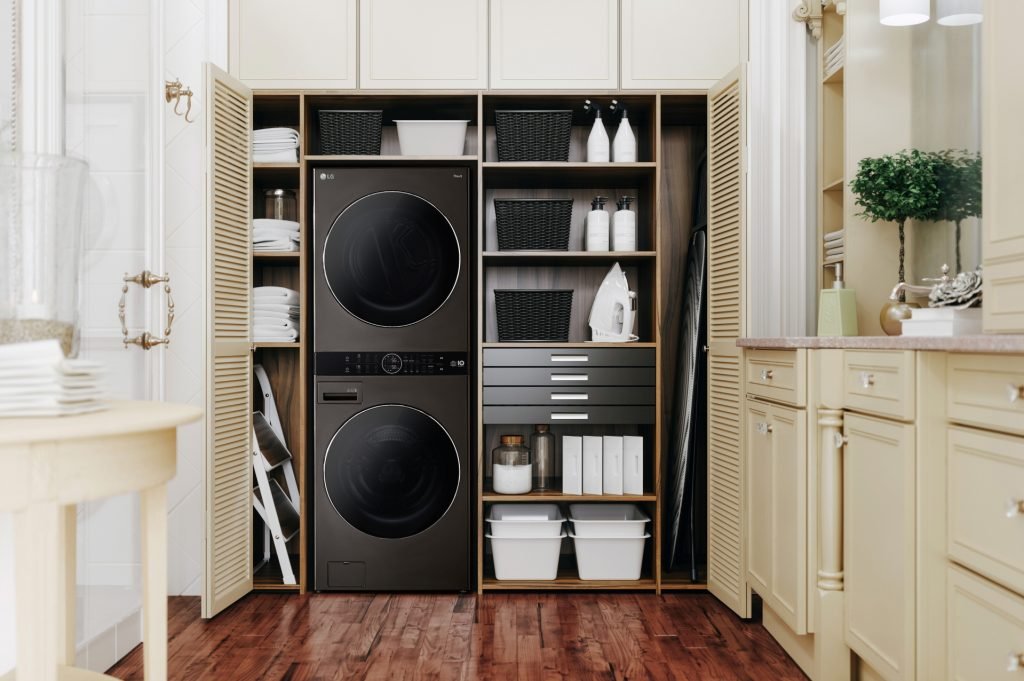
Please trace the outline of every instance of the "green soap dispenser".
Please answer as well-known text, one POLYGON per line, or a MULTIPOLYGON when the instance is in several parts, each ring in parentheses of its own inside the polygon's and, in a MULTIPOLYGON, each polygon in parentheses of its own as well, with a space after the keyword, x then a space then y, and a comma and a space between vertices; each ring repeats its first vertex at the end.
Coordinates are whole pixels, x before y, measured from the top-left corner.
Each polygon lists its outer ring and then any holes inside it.
POLYGON ((820 300, 818 316, 818 336, 858 336, 858 329, 855 291, 845 288, 842 278, 842 263, 835 263, 835 280, 831 289, 825 289, 820 292, 820 300))

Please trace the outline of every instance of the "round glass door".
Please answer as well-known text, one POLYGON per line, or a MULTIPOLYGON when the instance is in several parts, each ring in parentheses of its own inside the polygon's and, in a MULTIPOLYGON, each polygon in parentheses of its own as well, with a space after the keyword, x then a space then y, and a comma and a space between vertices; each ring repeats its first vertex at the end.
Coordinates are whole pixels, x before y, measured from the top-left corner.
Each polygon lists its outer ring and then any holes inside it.
POLYGON ((398 538, 412 536, 430 527, 444 515, 454 500, 460 479, 459 457, 452 439, 436 420, 416 409, 399 405, 383 405, 370 408, 353 416, 338 431, 328 446, 324 466, 324 479, 329 499, 339 514, 354 527, 369 535, 385 538, 398 538))
POLYGON ((448 219, 429 202, 415 195, 397 191, 385 191, 368 195, 352 203, 337 217, 326 238, 323 256, 323 266, 327 282, 336 300, 351 314, 369 324, 388 327, 408 326, 430 316, 445 303, 456 285, 460 266, 460 251, 457 237, 448 219))

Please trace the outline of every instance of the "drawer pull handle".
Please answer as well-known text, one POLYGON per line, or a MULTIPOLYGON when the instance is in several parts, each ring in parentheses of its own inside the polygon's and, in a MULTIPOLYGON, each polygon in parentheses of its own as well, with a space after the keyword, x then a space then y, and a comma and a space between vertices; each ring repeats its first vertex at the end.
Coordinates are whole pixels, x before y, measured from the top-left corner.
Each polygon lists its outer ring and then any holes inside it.
POLYGON ((577 355, 559 355, 551 355, 550 360, 553 362, 585 363, 589 361, 589 356, 585 354, 577 355))
POLYGON ((1017 516, 1024 515, 1024 500, 1018 499, 1010 499, 1007 503, 1005 513, 1007 518, 1011 519, 1017 516))
POLYGON ((589 400, 589 393, 551 393, 551 400, 589 400))
POLYGON ((551 421, 562 420, 589 420, 589 413, 552 413, 550 417, 551 421))
POLYGON ((1020 385, 1012 384, 1007 384, 1006 391, 1007 389, 1007 396, 1010 403, 1015 403, 1019 401, 1024 401, 1024 384, 1020 385))
POLYGON ((861 384, 864 389, 869 388, 875 384, 875 378, 873 374, 868 372, 860 372, 860 378, 861 384))
POLYGON ((760 375, 762 380, 768 381, 773 379, 773 370, 769 369, 765 369, 767 370, 762 370, 760 375))
POLYGON ((550 374, 551 381, 572 382, 585 382, 589 380, 589 374, 550 374))
POLYGON ((834 435, 834 446, 837 450, 844 448, 847 443, 848 445, 848 438, 841 433, 837 431, 834 435))
POLYGON ((1012 652, 1008 655, 1007 668, 1007 672, 1013 672, 1021 670, 1024 666, 1024 654, 1012 652))

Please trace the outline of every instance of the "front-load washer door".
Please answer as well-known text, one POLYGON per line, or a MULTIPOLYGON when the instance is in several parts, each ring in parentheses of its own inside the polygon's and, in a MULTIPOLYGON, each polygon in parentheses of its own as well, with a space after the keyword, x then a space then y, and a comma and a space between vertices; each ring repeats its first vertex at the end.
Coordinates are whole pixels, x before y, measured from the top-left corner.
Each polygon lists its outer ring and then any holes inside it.
POLYGON ((456 495, 460 480, 459 457, 453 440, 438 422, 420 410, 403 405, 380 405, 359 412, 344 423, 329 443, 324 460, 324 482, 331 504, 348 523, 364 533, 381 538, 400 538, 415 535, 432 526, 448 511, 456 495))
POLYGON ((408 326, 429 317, 443 305, 456 286, 460 265, 460 253, 458 239, 449 220, 431 203, 411 193, 396 191, 382 191, 365 196, 353 202, 336 218, 325 240, 322 264, 328 285, 336 301, 353 316, 369 324, 385 327, 408 326))

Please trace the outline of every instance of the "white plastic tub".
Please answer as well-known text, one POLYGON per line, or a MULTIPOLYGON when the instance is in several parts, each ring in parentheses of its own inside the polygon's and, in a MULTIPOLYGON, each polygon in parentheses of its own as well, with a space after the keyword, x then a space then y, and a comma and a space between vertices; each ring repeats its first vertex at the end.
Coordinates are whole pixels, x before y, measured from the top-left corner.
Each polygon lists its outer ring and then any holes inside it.
POLYGON ((464 150, 468 120, 396 120, 401 154, 407 156, 462 156, 464 150))
POLYGON ((564 532, 560 536, 536 538, 496 537, 490 534, 486 535, 491 543, 496 579, 501 580, 536 580, 551 581, 557 577, 558 562, 562 540, 566 536, 564 532))
POLYGON ((501 538, 509 537, 526 538, 550 538, 562 536, 564 517, 556 504, 494 504, 491 508, 487 519, 490 528, 491 536, 501 538))
POLYGON ((569 508, 569 519, 572 524, 572 532, 579 537, 641 537, 645 535, 646 527, 651 518, 633 504, 610 503, 608 504, 571 504, 569 508))
POLYGON ((580 537, 570 533, 574 543, 579 579, 584 580, 640 580, 644 549, 645 543, 650 534, 634 537, 580 537))

